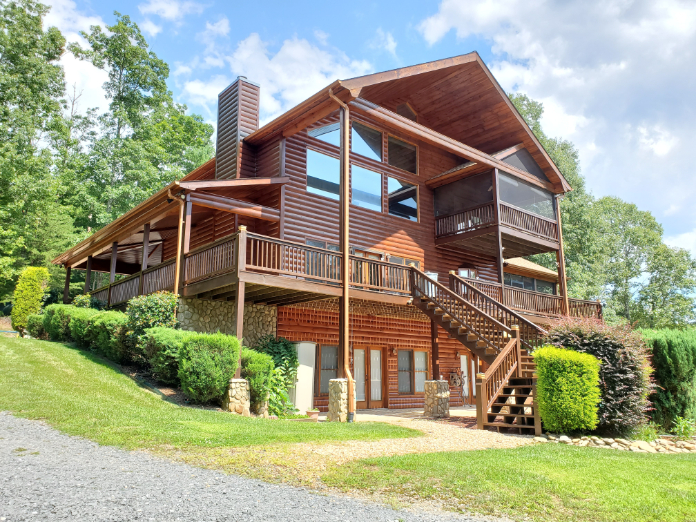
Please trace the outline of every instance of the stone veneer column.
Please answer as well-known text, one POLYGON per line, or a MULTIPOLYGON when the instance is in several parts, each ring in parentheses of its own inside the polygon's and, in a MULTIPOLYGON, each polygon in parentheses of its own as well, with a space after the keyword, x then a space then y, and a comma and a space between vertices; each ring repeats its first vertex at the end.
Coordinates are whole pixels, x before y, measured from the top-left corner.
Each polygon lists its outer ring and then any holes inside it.
POLYGON ((250 394, 248 381, 244 379, 230 379, 227 393, 224 395, 222 403, 222 409, 228 411, 246 416, 250 416, 250 394))
POLYGON ((424 390, 425 394, 424 401, 424 416, 436 418, 449 417, 449 396, 450 398, 449 384, 447 380, 426 380, 424 384, 424 390))
POLYGON ((331 379, 329 382, 329 410, 327 420, 330 421, 346 422, 348 414, 348 383, 347 379, 331 379))

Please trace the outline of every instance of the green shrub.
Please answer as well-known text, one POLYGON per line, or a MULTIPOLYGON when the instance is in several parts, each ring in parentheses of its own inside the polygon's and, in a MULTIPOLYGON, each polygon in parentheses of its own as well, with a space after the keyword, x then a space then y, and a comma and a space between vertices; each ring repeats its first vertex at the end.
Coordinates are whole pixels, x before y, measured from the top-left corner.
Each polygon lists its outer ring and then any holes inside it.
POLYGON ((651 397, 654 409, 650 412, 652 419, 666 429, 671 429, 677 417, 696 419, 696 330, 690 330, 681 331, 664 329, 666 330, 642 330, 642 334, 652 352, 652 363, 654 370, 653 376, 656 384, 655 390, 651 397))
POLYGON ((29 315, 35 314, 39 313, 42 307, 42 298, 49 279, 49 273, 47 269, 43 267, 28 267, 21 272, 14 293, 14 305, 11 312, 11 320, 12 328, 23 335, 27 325, 27 319, 29 315))
POLYGON ((599 407, 599 420, 598 429, 606 433, 619 434, 630 433, 647 420, 646 415, 650 406, 648 398, 652 390, 650 379, 651 370, 647 356, 647 348, 639 333, 635 332, 627 325, 608 325, 593 319, 565 318, 551 328, 545 340, 549 344, 596 356, 600 361, 600 383, 601 401, 599 407))
POLYGON ((165 383, 174 384, 178 383, 178 374, 180 353, 184 340, 191 335, 197 335, 193 332, 161 327, 154 327, 156 328, 147 329, 142 337, 145 354, 154 376, 158 380, 165 383))
POLYGON ((547 346, 534 351, 534 359, 537 369, 537 397, 539 408, 539 413, 545 428, 551 431, 565 433, 592 430, 598 425, 598 404, 600 399, 599 382, 599 360, 591 355, 551 346, 547 346))
POLYGON ((32 338, 39 339, 47 339, 47 336, 43 326, 43 315, 37 314, 30 314, 27 319, 27 325, 26 330, 32 338))
POLYGON ((72 301, 72 305, 78 308, 91 308, 91 296, 85 294, 81 294, 76 296, 72 301))
POLYGON ((640 425, 631 433, 631 438, 637 440, 643 440, 647 442, 651 442, 659 438, 660 426, 655 423, 651 421, 640 425))
POLYGON ((194 402, 205 403, 222 398, 228 387, 229 380, 234 376, 236 370, 240 352, 240 343, 236 337, 217 333, 215 334, 197 334, 186 337, 181 348, 178 374, 182 390, 186 396, 194 402))
POLYGON ((680 417, 677 417, 674 422, 671 432, 674 434, 677 439, 687 440, 692 438, 696 432, 696 424, 694 421, 680 417))
POLYGON ((274 373, 274 363, 273 359, 270 355, 246 348, 243 348, 241 358, 241 377, 245 379, 249 382, 250 394, 250 410, 255 413, 260 413, 263 406, 269 397, 270 386, 272 377, 274 373))
POLYGON ((52 341, 71 341, 70 326, 71 311, 75 309, 72 305, 53 304, 46 307, 43 315, 44 319, 44 329, 52 341))
POLYGON ((91 343, 91 337, 90 328, 92 323, 100 313, 99 311, 89 308, 85 308, 73 307, 69 312, 70 319, 69 326, 71 338, 81 347, 88 347, 91 343))
POLYGON ((101 355, 119 364, 128 360, 129 355, 127 343, 127 328, 128 318, 126 314, 116 311, 106 311, 102 312, 98 312, 91 320, 86 333, 86 337, 91 346, 95 348, 101 355))
POLYGON ((146 329, 157 327, 175 328, 179 326, 175 314, 179 296, 170 292, 157 292, 149 295, 137 296, 129 301, 126 311, 128 318, 128 341, 135 354, 140 357, 145 358, 143 341, 139 338, 144 335, 146 329))
POLYGON ((295 345, 283 337, 276 338, 272 335, 268 335, 261 338, 254 348, 256 351, 270 355, 273 359, 275 368, 280 370, 277 375, 282 378, 282 381, 285 391, 293 387, 296 381, 299 362, 295 345))

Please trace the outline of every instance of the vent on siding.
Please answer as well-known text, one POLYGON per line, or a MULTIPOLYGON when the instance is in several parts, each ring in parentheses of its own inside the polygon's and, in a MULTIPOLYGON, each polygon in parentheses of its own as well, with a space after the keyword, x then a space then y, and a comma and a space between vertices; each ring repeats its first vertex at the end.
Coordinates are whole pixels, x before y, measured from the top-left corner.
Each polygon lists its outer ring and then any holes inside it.
POLYGON ((230 179, 238 177, 240 168, 239 144, 242 139, 258 129, 259 123, 259 101, 260 87, 241 76, 219 95, 218 106, 218 122, 216 152, 216 179, 230 179))

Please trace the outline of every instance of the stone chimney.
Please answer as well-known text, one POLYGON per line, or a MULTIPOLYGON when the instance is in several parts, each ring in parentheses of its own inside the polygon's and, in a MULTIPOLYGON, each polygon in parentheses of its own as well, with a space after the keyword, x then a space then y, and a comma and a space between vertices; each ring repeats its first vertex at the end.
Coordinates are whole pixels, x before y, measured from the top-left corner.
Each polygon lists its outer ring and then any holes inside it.
POLYGON ((246 77, 240 76, 237 80, 219 94, 218 107, 218 119, 216 153, 216 179, 231 179, 240 177, 241 161, 240 141, 259 128, 259 103, 260 87, 246 79, 246 77))

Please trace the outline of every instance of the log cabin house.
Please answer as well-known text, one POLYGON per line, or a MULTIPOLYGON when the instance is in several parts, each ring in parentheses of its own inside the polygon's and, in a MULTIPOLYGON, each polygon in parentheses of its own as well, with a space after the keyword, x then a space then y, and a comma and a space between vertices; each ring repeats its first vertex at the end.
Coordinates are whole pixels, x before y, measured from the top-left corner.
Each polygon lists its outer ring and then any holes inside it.
POLYGON ((179 316, 185 329, 234 333, 250 346, 267 332, 297 342, 301 363, 296 399, 298 407, 328 409, 328 379, 347 375, 354 386, 358 409, 423 407, 425 379, 449 380, 452 406, 474 403, 478 388, 479 425, 534 427, 532 364, 528 351, 543 333, 543 326, 563 315, 601 317, 601 304, 567 298, 559 199, 571 188, 476 52, 465 55, 346 80, 338 80, 269 123, 259 127, 259 86, 241 76, 219 95, 216 157, 168 186, 54 260, 68 269, 86 270, 86 290, 112 307, 124 306, 131 297, 166 289, 180 294, 179 316), (553 251, 559 263, 556 273, 528 261, 523 257, 553 251))

